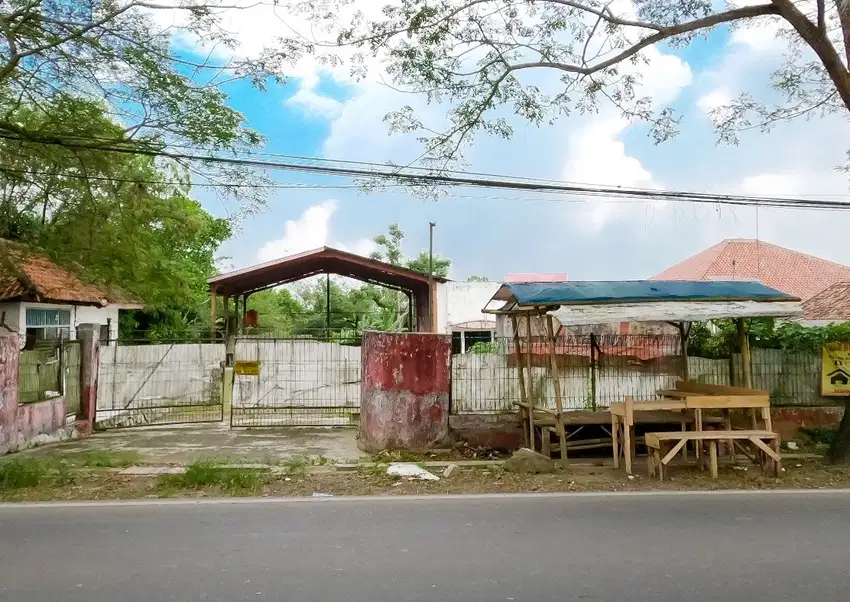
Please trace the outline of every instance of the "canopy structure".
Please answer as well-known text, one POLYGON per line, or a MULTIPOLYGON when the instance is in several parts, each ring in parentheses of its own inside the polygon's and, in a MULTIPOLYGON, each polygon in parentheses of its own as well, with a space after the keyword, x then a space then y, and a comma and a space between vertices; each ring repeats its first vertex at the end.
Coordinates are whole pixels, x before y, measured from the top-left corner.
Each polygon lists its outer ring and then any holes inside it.
POLYGON ((680 323, 722 318, 766 317, 794 318, 803 316, 799 299, 756 282, 728 281, 575 281, 553 283, 503 284, 484 309, 484 313, 512 315, 531 313, 552 315, 564 326, 601 324, 616 322, 640 322, 659 321, 680 323))
POLYGON ((214 329, 215 322, 216 296, 224 296, 225 313, 229 314, 228 299, 233 297, 237 305, 236 314, 239 315, 239 299, 244 314, 247 297, 257 292, 320 274, 334 274, 402 291, 411 298, 411 306, 416 312, 416 329, 422 331, 434 331, 436 319, 433 309, 436 305, 436 282, 445 282, 445 279, 329 247, 320 248, 285 257, 261 264, 215 276, 208 280, 211 297, 211 321, 214 329))

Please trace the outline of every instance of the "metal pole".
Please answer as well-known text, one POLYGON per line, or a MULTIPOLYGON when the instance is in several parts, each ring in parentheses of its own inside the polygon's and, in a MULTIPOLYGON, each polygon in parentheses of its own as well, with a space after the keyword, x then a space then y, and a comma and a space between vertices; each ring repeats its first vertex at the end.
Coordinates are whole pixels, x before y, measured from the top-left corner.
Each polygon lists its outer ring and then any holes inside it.
POLYGON ((434 230, 436 223, 434 222, 429 222, 429 277, 433 278, 433 238, 434 230))
POLYGON ((433 237, 436 224, 435 222, 429 222, 429 310, 431 314, 428 318, 430 322, 430 332, 437 332, 436 323, 436 298, 434 292, 433 263, 433 237))

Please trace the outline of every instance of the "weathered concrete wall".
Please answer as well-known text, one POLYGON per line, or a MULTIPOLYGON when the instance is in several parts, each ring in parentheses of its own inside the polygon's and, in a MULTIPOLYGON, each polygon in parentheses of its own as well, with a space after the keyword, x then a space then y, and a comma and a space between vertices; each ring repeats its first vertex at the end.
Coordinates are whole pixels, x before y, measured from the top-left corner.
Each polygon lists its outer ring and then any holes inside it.
POLYGON ((465 444, 473 448, 481 448, 509 452, 515 451, 521 447, 523 439, 522 427, 517 411, 491 414, 466 414, 450 415, 449 424, 452 442, 456 444, 465 444))
POLYGON ((837 428, 843 415, 844 407, 840 406, 825 406, 821 407, 771 407, 771 414, 774 430, 780 434, 783 440, 791 439, 795 436, 800 428, 837 428))
POLYGON ((0 333, 0 455, 35 445, 62 440, 76 435, 75 427, 66 425, 66 412, 64 398, 60 397, 45 401, 23 405, 19 404, 18 375, 18 363, 19 359, 18 338, 17 334, 6 331, 0 333))
POLYGON ((420 451, 447 441, 451 378, 451 336, 414 333, 382 333, 369 331, 363 336, 361 412, 358 446, 363 450, 372 453, 386 449, 399 449, 420 451))
POLYGON ((437 284, 437 307, 438 333, 452 333, 452 326, 474 321, 489 321, 495 325, 494 315, 485 314, 481 311, 500 287, 501 282, 461 282, 450 281, 437 284))

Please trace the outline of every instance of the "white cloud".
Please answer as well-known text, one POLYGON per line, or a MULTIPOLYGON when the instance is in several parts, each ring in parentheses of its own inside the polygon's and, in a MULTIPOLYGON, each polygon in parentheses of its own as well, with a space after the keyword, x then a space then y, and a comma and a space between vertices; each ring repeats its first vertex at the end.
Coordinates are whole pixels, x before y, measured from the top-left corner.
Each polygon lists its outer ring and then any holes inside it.
POLYGON ((705 112, 709 113, 714 110, 727 105, 732 102, 733 98, 727 87, 722 86, 712 90, 700 97, 697 101, 697 106, 705 112))
POLYGON ((261 263, 282 257, 303 252, 325 246, 329 246, 366 256, 376 249, 376 245, 369 239, 360 239, 349 245, 339 242, 332 242, 330 224, 331 218, 337 209, 339 203, 334 199, 330 199, 322 203, 309 207, 295 220, 287 220, 284 225, 284 233, 281 238, 267 242, 258 251, 257 258, 261 263))
POLYGON ((298 91, 287 100, 286 103, 304 110, 309 114, 330 119, 339 115, 343 107, 343 103, 333 98, 319 94, 316 90, 320 82, 320 78, 318 73, 308 73, 300 79, 298 91))

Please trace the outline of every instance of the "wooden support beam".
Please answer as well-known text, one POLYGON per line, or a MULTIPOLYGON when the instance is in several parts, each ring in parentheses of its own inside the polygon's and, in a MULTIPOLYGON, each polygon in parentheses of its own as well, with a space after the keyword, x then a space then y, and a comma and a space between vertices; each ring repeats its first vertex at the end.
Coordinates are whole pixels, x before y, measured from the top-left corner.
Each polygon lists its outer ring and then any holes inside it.
POLYGON ((525 444, 528 447, 533 447, 533 416, 531 416, 531 409, 528 403, 528 399, 525 385, 523 361, 523 356, 518 328, 518 321, 515 314, 510 316, 517 362, 517 367, 521 401, 525 406, 526 414, 527 412, 529 422, 528 427, 523 429, 525 444))
POLYGON ((532 338, 531 313, 526 315, 526 325, 527 329, 526 338, 527 343, 526 358, 527 379, 528 393, 527 399, 529 404, 529 420, 530 426, 529 439, 530 449, 535 450, 534 421, 534 393, 533 386, 532 359, 533 345, 532 338))
POLYGON ((752 388, 752 373, 751 354, 749 340, 749 333, 743 318, 738 318, 736 323, 738 334, 742 360, 742 368, 743 384, 745 388, 752 388))
POLYGON ((551 369, 551 375, 555 392, 556 407, 557 415, 557 424, 562 465, 565 471, 568 467, 567 450, 565 432, 563 420, 563 407, 559 368, 557 363, 556 350, 556 339, 553 326, 553 321, 552 316, 547 314, 546 317, 547 331, 549 338, 549 354, 551 369))

